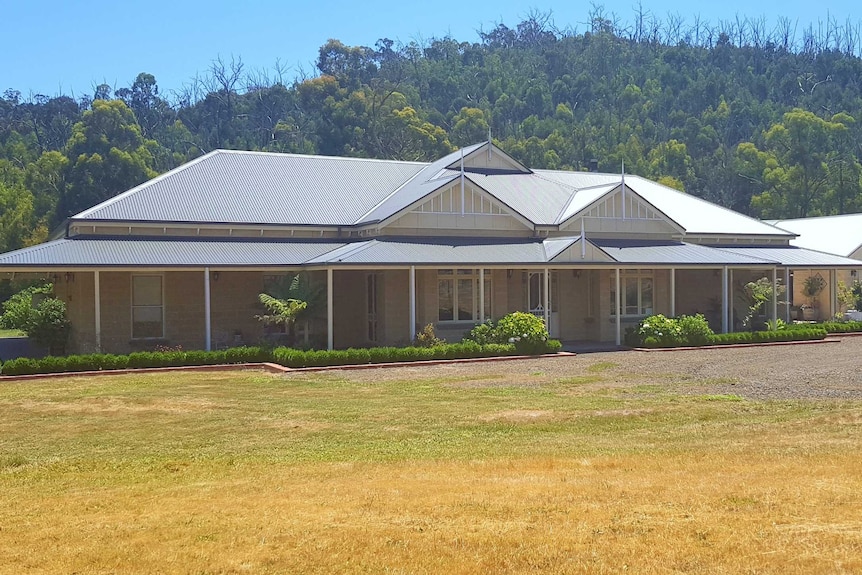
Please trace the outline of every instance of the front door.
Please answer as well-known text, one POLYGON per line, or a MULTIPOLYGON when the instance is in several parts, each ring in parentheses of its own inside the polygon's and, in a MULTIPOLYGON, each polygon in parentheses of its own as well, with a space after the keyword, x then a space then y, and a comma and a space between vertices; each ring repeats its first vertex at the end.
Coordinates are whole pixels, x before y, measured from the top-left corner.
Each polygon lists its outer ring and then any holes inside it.
MULTIPOLYGON (((545 311, 544 305, 545 299, 544 295, 545 287, 545 276, 544 272, 529 272, 528 277, 527 303, 529 312, 538 316, 544 319, 545 311)), ((550 312, 548 330, 551 337, 559 337, 559 331, 558 288, 558 283, 557 272, 550 272, 551 286, 548 301, 550 312)))

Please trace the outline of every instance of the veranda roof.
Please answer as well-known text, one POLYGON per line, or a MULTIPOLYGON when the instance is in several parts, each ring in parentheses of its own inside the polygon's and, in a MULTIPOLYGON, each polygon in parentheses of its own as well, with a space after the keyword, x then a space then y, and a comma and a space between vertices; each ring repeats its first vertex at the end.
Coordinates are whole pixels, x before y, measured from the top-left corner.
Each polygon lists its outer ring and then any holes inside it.
POLYGON ((579 237, 540 239, 448 238, 382 238, 346 241, 296 239, 274 240, 232 240, 199 238, 161 239, 117 237, 77 237, 58 240, 0 255, 0 271, 46 270, 60 268, 201 268, 205 267, 274 268, 285 266, 356 266, 360 267, 417 265, 459 267, 503 266, 606 267, 618 264, 637 266, 683 266, 706 267, 729 266, 771 266, 860 268, 859 261, 796 247, 708 246, 671 241, 587 239, 609 256, 610 260, 553 261, 557 256, 577 242, 579 237))

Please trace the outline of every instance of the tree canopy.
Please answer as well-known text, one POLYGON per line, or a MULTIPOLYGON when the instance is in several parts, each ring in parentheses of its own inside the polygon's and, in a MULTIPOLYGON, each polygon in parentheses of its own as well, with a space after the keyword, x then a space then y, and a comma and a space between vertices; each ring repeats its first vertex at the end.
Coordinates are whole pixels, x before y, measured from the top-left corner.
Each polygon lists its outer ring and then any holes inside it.
POLYGON ((585 30, 558 29, 549 15, 533 12, 513 29, 501 23, 469 43, 448 36, 404 44, 383 38, 373 46, 348 46, 333 38, 320 48, 316 71, 287 79, 283 69, 248 71, 240 59, 216 60, 190 84, 166 98, 153 73, 138 73, 127 87, 100 85, 85 97, 29 95, 8 89, 0 99, 0 250, 14 249, 44 240, 63 219, 208 151, 221 148, 427 161, 488 137, 530 168, 584 170, 595 159, 601 171, 634 173, 756 217, 779 218, 835 214, 862 210, 862 59, 860 26, 830 21, 797 34, 791 22, 780 19, 771 31, 761 19, 687 23, 673 16, 662 22, 639 8, 626 23, 593 6, 585 30))

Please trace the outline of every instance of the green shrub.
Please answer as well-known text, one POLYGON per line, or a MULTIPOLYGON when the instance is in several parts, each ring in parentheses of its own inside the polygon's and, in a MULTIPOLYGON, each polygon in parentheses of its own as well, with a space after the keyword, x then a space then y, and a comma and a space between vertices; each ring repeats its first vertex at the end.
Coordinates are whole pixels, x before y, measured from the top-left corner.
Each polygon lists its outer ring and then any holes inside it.
POLYGON ((62 300, 53 297, 53 284, 47 283, 26 288, 15 294, 3 304, 3 313, 0 317, 0 326, 11 329, 16 329, 22 331, 35 343, 48 349, 51 353, 58 354, 64 353, 70 330, 71 324, 66 317, 66 303, 62 300))
POLYGON ((686 345, 697 346, 705 345, 710 337, 714 333, 704 315, 699 314, 693 315, 683 315, 678 317, 676 321, 681 330, 683 339, 686 345))
POLYGON ((462 340, 464 343, 471 341, 481 345, 496 343, 504 343, 505 341, 498 333, 495 325, 493 321, 489 319, 475 326, 466 334, 462 340))
MULTIPOLYGON (((0 374, 5 375, 89 371, 113 369, 135 369, 271 361, 290 368, 333 366, 425 360, 471 358, 510 355, 524 352, 513 344, 490 344, 482 345, 472 341, 458 344, 443 344, 431 347, 394 347, 354 348, 343 350, 303 350, 281 347, 270 350, 258 347, 243 347, 220 351, 184 351, 180 350, 135 352, 128 355, 97 354, 66 356, 50 356, 39 359, 21 358, 8 361, 0 365, 0 374)), ((539 352, 543 353, 560 351, 562 345, 555 339, 544 342, 539 352)))
POLYGON ((548 331, 542 319, 533 314, 524 312, 514 312, 503 317, 497 322, 496 329, 501 344, 507 342, 514 344, 519 353, 526 354, 533 354, 542 353, 545 348, 545 344, 549 338, 548 331))
POLYGON ((685 343, 682 330, 679 324, 675 319, 667 317, 661 314, 656 314, 643 319, 638 325, 636 330, 637 340, 646 347, 670 347, 684 345, 685 343))
POLYGON ((773 331, 743 332, 737 332, 725 334, 714 334, 708 337, 708 344, 713 345, 723 345, 778 342, 820 340, 825 338, 827 334, 826 330, 821 327, 810 327, 804 328, 773 331))
POLYGON ((416 335, 413 341, 413 345, 419 347, 432 347, 441 345, 445 343, 445 340, 437 337, 435 332, 434 323, 427 323, 416 335))
MULTIPOLYGON (((862 322, 856 321, 848 321, 846 322, 825 322, 819 325, 823 327, 829 333, 843 333, 862 332, 862 322)), ((802 325, 811 325, 809 324, 799 324, 802 325)))

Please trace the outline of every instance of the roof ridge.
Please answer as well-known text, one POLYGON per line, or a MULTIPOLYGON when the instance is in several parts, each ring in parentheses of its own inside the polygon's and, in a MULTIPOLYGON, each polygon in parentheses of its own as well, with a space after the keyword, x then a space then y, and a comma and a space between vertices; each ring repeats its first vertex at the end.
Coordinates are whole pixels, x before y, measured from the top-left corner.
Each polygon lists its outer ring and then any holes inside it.
POLYGON ((216 152, 239 155, 261 155, 282 157, 306 158, 328 160, 343 160, 365 162, 373 162, 403 164, 429 166, 429 162, 398 160, 342 156, 333 156, 318 154, 303 154, 265 151, 257 150, 245 150, 223 149, 219 148, 210 153, 216 152))
POLYGON ((772 224, 777 226, 780 223, 785 223, 789 222, 793 223, 798 222, 807 222, 816 220, 846 218, 857 217, 862 217, 862 213, 847 213, 843 214, 834 214, 822 216, 815 216, 799 218, 775 219, 776 224, 772 224))

